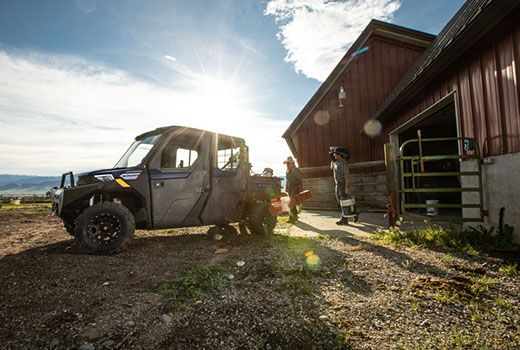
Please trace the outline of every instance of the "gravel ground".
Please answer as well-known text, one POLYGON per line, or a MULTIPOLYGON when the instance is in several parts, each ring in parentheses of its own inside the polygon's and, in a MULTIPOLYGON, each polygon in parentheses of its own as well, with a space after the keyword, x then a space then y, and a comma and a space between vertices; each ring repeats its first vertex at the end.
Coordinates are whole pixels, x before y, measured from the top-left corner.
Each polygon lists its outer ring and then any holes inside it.
POLYGON ((300 237, 291 236, 291 225, 280 224, 275 235, 268 237, 239 234, 230 230, 219 240, 205 228, 156 231, 139 231, 123 252, 110 256, 83 255, 62 228, 59 220, 48 217, 46 210, 0 210, 0 348, 5 349, 239 349, 469 349, 520 349, 520 277, 514 273, 506 274, 500 260, 465 255, 450 251, 399 249, 378 245, 375 240, 346 233, 300 237))

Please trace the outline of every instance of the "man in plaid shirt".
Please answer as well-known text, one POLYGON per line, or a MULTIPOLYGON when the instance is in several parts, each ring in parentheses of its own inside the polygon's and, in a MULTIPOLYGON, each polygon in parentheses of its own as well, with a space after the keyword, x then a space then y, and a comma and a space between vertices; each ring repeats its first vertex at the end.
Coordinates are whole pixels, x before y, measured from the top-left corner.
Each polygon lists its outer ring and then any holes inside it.
MULTIPOLYGON (((330 154, 333 158, 330 166, 333 171, 335 183, 335 190, 336 198, 338 203, 341 207, 342 213, 340 221, 336 222, 336 224, 341 225, 348 225, 347 209, 343 206, 341 206, 341 201, 349 198, 350 188, 348 178, 349 171, 348 170, 348 165, 346 159, 348 156, 348 152, 346 149, 339 147, 335 147, 330 154)), ((357 220, 357 214, 354 218, 354 222, 358 221, 357 220)))

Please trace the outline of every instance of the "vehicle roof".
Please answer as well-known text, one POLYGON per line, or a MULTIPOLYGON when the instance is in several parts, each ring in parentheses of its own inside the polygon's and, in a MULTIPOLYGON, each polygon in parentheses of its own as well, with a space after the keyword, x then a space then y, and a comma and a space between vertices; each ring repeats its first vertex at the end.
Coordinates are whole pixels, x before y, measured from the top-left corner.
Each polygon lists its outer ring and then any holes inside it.
POLYGON ((234 139, 243 142, 245 145, 245 140, 242 138, 229 135, 222 134, 206 130, 182 126, 171 125, 171 126, 160 127, 153 130, 149 131, 139 135, 136 137, 136 141, 144 138, 150 136, 162 133, 176 131, 184 128, 183 132, 205 133, 216 134, 234 139))

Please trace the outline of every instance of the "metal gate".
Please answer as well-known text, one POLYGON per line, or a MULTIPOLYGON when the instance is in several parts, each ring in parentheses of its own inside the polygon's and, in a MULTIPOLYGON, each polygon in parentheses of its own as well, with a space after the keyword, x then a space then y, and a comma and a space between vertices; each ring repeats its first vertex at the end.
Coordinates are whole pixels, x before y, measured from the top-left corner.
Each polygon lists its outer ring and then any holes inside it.
POLYGON ((411 139, 404 142, 399 149, 400 198, 400 215, 402 221, 451 222, 482 222, 487 214, 483 206, 482 177, 482 162, 480 150, 474 139, 453 137, 443 138, 421 138, 421 133, 418 129, 417 139, 411 139), (453 155, 423 155, 423 144, 433 142, 458 142, 459 146, 463 142, 465 152, 459 152, 453 155), (439 203, 435 204, 413 203, 410 199, 410 194, 440 194, 443 193, 461 193, 461 203, 439 203), (429 208, 457 209, 472 208, 479 209, 479 217, 467 217, 451 215, 421 216, 409 211, 415 209, 426 209, 429 208), (424 187, 421 180, 430 177, 458 177, 460 186, 447 188, 429 187, 424 187), (429 162, 438 162, 444 160, 456 160, 459 164, 459 171, 441 171, 429 172, 425 171, 425 165, 429 162), (464 204, 462 192, 478 192, 478 203, 464 204), (461 160, 474 160, 477 166, 475 171, 461 171, 460 164, 461 160), (462 178, 471 176, 478 178, 476 187, 462 187, 462 178), (417 144, 418 154, 406 156, 406 148, 413 144, 417 144))

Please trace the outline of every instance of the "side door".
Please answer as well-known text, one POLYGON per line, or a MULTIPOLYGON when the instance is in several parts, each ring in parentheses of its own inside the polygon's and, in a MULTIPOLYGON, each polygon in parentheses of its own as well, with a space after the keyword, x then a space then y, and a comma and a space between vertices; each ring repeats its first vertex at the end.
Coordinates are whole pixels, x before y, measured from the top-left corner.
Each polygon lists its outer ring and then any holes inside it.
POLYGON ((247 150, 243 140, 223 135, 216 135, 214 148, 215 158, 212 165, 212 187, 206 208, 202 216, 206 224, 213 224, 217 225, 240 221, 243 211, 243 206, 245 203, 247 179, 250 170, 248 161, 247 150))
POLYGON ((210 145, 211 135, 202 131, 180 129, 174 132, 163 145, 150 164, 149 172, 151 189, 153 227, 158 228, 196 226, 201 224, 200 215, 205 205, 210 187, 210 145))

